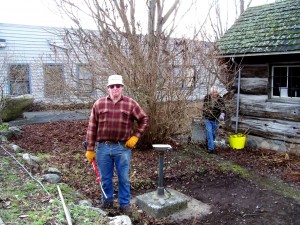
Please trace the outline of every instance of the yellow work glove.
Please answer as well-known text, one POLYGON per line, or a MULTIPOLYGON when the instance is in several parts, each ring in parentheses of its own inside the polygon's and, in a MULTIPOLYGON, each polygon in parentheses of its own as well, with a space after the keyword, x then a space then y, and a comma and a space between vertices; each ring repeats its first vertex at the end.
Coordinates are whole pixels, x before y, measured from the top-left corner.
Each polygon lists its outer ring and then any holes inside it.
POLYGON ((95 151, 86 151, 86 157, 90 163, 91 162, 95 159, 95 151))
POLYGON ((125 147, 127 147, 131 149, 133 149, 138 141, 139 140, 138 137, 134 136, 133 136, 128 140, 127 141, 125 144, 125 147))

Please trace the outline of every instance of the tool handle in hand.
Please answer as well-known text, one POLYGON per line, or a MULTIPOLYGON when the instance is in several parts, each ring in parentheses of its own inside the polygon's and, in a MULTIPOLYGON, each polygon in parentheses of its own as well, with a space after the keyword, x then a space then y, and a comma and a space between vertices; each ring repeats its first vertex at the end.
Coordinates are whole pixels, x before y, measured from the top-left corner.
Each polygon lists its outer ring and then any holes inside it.
POLYGON ((100 184, 101 181, 99 172, 96 164, 95 160, 92 161, 93 168, 95 172, 97 177, 97 180, 100 184))

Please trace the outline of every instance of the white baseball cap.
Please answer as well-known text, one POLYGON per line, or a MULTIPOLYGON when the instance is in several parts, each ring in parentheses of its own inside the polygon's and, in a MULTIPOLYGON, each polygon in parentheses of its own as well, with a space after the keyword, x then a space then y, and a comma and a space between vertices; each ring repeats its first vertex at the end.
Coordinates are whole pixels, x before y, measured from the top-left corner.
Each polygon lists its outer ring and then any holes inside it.
POLYGON ((110 75, 108 78, 108 82, 107 86, 113 85, 116 84, 124 85, 123 82, 122 76, 120 75, 110 75))

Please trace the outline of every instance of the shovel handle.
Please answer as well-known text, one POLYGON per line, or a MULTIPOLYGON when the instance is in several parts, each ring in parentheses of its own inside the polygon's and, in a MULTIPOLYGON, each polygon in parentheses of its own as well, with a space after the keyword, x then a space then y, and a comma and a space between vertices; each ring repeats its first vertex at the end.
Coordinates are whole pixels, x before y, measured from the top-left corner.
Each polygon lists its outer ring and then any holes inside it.
POLYGON ((99 182, 101 190, 105 198, 106 200, 107 198, 107 196, 104 190, 102 185, 101 180, 97 166, 95 160, 93 160, 92 163, 94 169, 97 179, 98 183, 99 182))
POLYGON ((95 172, 97 179, 98 182, 101 183, 100 175, 96 164, 95 160, 92 161, 93 168, 95 172))

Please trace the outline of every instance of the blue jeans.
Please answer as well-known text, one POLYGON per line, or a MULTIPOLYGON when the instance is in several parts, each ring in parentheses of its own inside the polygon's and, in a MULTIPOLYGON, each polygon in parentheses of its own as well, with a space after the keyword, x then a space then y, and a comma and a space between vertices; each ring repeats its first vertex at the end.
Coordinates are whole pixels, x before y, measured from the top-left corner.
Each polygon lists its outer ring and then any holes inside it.
MULTIPOLYGON (((103 188, 106 194, 108 199, 114 201, 114 195, 113 197, 114 191, 113 183, 114 165, 116 168, 118 179, 118 201, 120 206, 122 207, 126 206, 130 204, 130 184, 129 175, 131 154, 131 150, 123 146, 122 144, 108 145, 104 143, 99 143, 96 152, 96 160, 97 164, 100 174, 103 188)), ((102 193, 102 203, 106 200, 102 193)))
POLYGON ((208 150, 211 151, 215 150, 214 149, 214 141, 215 141, 218 128, 219 122, 218 120, 210 120, 206 119, 205 122, 207 137, 208 150))

